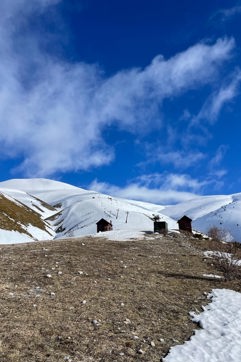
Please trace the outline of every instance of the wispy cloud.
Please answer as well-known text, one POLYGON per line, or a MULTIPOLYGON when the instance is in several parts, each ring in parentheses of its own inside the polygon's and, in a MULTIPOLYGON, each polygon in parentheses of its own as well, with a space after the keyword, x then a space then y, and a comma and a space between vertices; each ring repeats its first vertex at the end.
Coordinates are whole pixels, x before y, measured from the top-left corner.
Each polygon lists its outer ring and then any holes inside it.
POLYGON ((237 70, 233 75, 230 81, 226 84, 222 85, 219 89, 209 96, 209 97, 196 117, 193 117, 192 124, 197 124, 204 120, 210 123, 214 123, 217 119, 222 109, 226 104, 230 104, 240 92, 241 76, 241 71, 237 70))
POLYGON ((216 15, 217 16, 221 17, 221 18, 223 21, 228 20, 236 16, 241 14, 241 6, 238 5, 230 8, 220 9, 216 15))
MULTIPOLYGON (((38 14, 48 10, 48 6, 56 6, 61 0, 10 1, 2 0, 0 6, 0 29, 1 33, 0 46, 1 61, 0 66, 0 137, 1 151, 3 155, 20 157, 24 159, 19 168, 27 176, 50 176, 59 171, 82 170, 110 163, 114 157, 114 149, 103 141, 103 133, 106 128, 114 124, 121 128, 133 133, 142 132, 155 127, 155 122, 162 122, 160 115, 160 107, 164 99, 178 97, 187 91, 197 89, 204 85, 213 83, 217 78, 220 67, 231 57, 235 44, 233 39, 219 39, 213 44, 199 43, 169 59, 158 56, 144 69, 135 68, 119 72, 108 79, 98 66, 81 63, 72 64, 51 56, 42 49, 39 35, 28 30, 28 21, 38 14)), ((212 103, 213 113, 217 114, 223 104, 231 98, 232 89, 216 96, 221 100, 212 103)))
POLYGON ((138 200, 160 204, 174 204, 180 202, 189 200, 195 197, 200 191, 209 181, 204 180, 200 181, 185 174, 169 174, 165 173, 161 174, 156 173, 154 174, 149 174, 140 176, 123 187, 112 185, 108 183, 95 180, 89 185, 89 188, 96 191, 118 197, 138 200))
POLYGON ((176 168, 181 169, 185 169, 190 167, 196 164, 207 157, 205 154, 201 152, 195 152, 194 150, 190 151, 181 150, 177 151, 165 152, 160 149, 156 158, 158 160, 163 164, 171 164, 176 168))
POLYGON ((217 150, 214 156, 209 162, 209 166, 212 168, 218 166, 219 166, 225 155, 228 149, 228 146, 226 145, 220 145, 217 150))
POLYGON ((107 183, 103 183, 95 181, 88 187, 92 190, 99 192, 108 194, 117 197, 141 201, 150 202, 162 205, 163 204, 174 204, 180 202, 189 200, 195 197, 196 195, 190 192, 171 190, 163 190, 156 188, 150 188, 134 183, 122 188, 117 186, 111 185, 107 183))
POLYGON ((223 144, 224 145, 220 145, 216 151, 215 155, 211 158, 208 164, 208 168, 209 176, 215 180, 216 188, 217 189, 223 185, 223 179, 226 175, 227 174, 227 170, 226 169, 222 167, 222 162, 229 148, 228 146, 223 144))

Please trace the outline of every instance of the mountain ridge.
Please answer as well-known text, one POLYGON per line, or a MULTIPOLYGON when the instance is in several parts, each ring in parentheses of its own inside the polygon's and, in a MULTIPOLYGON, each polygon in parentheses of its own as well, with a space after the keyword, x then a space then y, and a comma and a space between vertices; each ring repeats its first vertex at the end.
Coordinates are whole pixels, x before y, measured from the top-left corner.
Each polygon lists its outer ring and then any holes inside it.
MULTIPOLYGON (((11 197, 13 203, 20 202, 28 208, 39 215, 39 219, 44 222, 47 233, 39 237, 38 232, 31 234, 34 240, 48 239, 49 233, 52 238, 65 238, 96 234, 96 223, 99 219, 104 218, 113 223, 113 230, 107 234, 114 238, 117 231, 120 236, 128 231, 134 235, 140 233, 153 231, 153 215, 159 215, 160 219, 167 222, 170 230, 177 230, 177 220, 185 214, 193 219, 193 229, 205 233, 213 226, 225 229, 227 241, 234 240, 241 242, 240 214, 241 210, 241 193, 225 195, 198 196, 187 202, 179 203, 175 205, 161 205, 145 202, 118 198, 96 192, 92 190, 86 190, 63 182, 40 178, 33 179, 14 179, 0 182, 0 191, 4 197, 11 197)), ((6 240, 2 236, 5 230, 0 228, 0 240, 6 240)), ((16 233, 13 238, 9 237, 9 242, 15 242, 16 233)), ((17 224, 21 220, 15 220, 17 224)))

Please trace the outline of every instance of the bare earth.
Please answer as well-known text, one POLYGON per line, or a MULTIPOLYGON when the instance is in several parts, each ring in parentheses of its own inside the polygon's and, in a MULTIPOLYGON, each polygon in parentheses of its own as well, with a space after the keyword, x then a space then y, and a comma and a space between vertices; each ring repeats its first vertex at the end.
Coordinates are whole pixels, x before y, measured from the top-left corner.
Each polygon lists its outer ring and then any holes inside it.
POLYGON ((207 241, 201 241, 185 235, 169 235, 165 237, 157 235, 147 235, 146 240, 135 240, 119 242, 106 240, 102 238, 84 238, 7 246, 2 246, 0 250, 0 362, 57 362, 64 361, 71 362, 159 361, 168 351, 171 346, 181 343, 189 338, 197 327, 190 321, 189 311, 200 311, 202 306, 208 302, 206 294, 214 288, 230 288, 241 291, 240 281, 226 282, 205 277, 202 274, 217 274, 211 263, 204 260, 202 251, 211 247, 207 241))

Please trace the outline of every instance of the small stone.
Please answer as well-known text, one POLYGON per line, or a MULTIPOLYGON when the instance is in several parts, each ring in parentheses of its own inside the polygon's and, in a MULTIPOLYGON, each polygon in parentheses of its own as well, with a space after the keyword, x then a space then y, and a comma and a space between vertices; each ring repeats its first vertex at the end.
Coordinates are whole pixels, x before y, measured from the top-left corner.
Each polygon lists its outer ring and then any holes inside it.
POLYGON ((62 271, 58 271, 58 275, 62 275, 63 274, 62 271))
POLYGON ((131 323, 130 319, 126 318, 124 321, 125 324, 130 324, 131 323))
POLYGON ((120 304, 122 306, 120 307, 124 307, 125 304, 123 302, 120 304))
POLYGON ((52 278, 52 275, 51 274, 47 274, 46 277, 48 278, 52 278))
POLYGON ((141 349, 139 349, 136 351, 140 354, 144 354, 146 352, 141 349))
POLYGON ((72 362, 72 360, 70 356, 65 356, 64 359, 64 361, 68 362, 72 362))
POLYGON ((78 274, 83 275, 84 274, 83 271, 78 271, 78 274))
POLYGON ((98 320, 94 319, 93 321, 92 319, 92 324, 93 324, 95 328, 99 327, 100 324, 98 320))
POLYGON ((85 301, 84 299, 81 303, 84 305, 87 303, 86 299, 85 301))
POLYGON ((155 342, 153 341, 151 341, 150 344, 152 347, 155 347, 155 342))

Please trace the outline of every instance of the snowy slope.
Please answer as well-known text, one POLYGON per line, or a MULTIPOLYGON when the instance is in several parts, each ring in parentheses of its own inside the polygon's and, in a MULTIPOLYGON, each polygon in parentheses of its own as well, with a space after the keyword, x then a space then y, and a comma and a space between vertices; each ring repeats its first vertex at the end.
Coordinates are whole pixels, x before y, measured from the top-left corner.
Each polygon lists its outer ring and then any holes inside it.
POLYGON ((4 189, 18 189, 36 197, 58 208, 55 216, 51 215, 47 220, 57 232, 56 238, 71 237, 86 235, 96 233, 96 222, 102 218, 112 221, 114 230, 119 232, 120 230, 133 232, 148 231, 153 231, 153 222, 150 218, 155 214, 159 214, 161 220, 167 221, 170 229, 177 228, 176 222, 167 216, 162 215, 158 210, 162 210, 162 206, 142 202, 120 199, 101 194, 94 191, 89 191, 60 182, 43 179, 26 179, 22 180, 11 180, 0 183, 0 188, 4 189))
POLYGON ((227 240, 233 240, 241 241, 241 194, 234 194, 232 195, 223 195, 205 196, 199 197, 177 205, 167 207, 161 211, 162 213, 178 220, 184 214, 193 219, 193 229, 206 233, 212 226, 217 226, 227 232, 227 240))
POLYGON ((43 219, 57 211, 41 201, 22 191, 6 188, 0 188, 0 244, 10 243, 25 242, 36 240, 51 239, 55 234, 55 233, 48 223, 43 219))
POLYGON ((240 218, 241 210, 241 194, 227 195, 200 196, 186 202, 171 206, 166 206, 137 201, 116 198, 93 191, 83 189, 61 182, 44 179, 17 179, 3 182, 0 182, 0 190, 29 207, 33 210, 41 214, 41 218, 46 220, 57 233, 56 238, 87 235, 96 233, 96 222, 102 218, 112 222, 114 231, 110 234, 114 239, 118 233, 120 239, 121 233, 132 232, 153 231, 153 222, 150 218, 155 214, 159 214, 161 220, 167 221, 169 229, 177 229, 177 225, 176 221, 185 214, 193 219, 193 229, 206 233, 210 227, 215 226, 222 228, 228 233, 229 240, 234 239, 241 242, 241 222, 240 218), (53 206, 55 210, 50 210, 48 205, 45 205, 41 200, 53 206))

